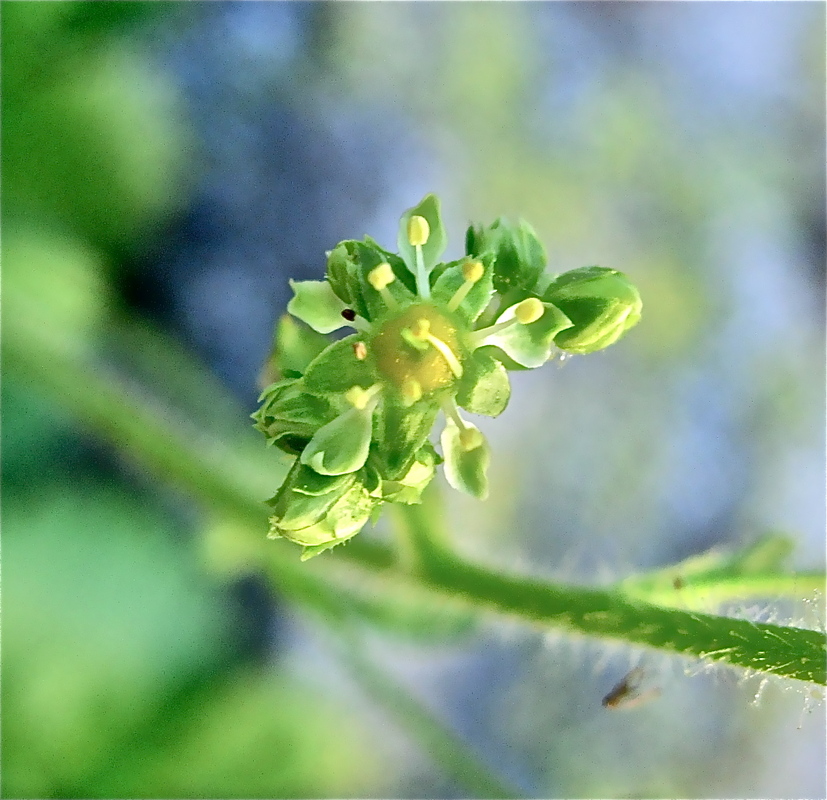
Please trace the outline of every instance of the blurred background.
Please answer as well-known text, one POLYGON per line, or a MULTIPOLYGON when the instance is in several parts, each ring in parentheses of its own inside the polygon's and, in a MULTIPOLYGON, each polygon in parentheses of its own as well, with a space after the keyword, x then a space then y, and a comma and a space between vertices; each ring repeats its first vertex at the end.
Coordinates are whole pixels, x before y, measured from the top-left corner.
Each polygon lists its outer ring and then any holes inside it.
MULTIPOLYGON (((629 273, 644 298, 643 323, 609 351, 514 376, 511 405, 499 419, 478 421, 493 445, 492 498, 484 504, 446 492, 452 535, 462 553, 500 567, 578 583, 600 583, 779 530, 795 538, 794 567, 819 570, 824 564, 825 8, 822 3, 324 3, 5 2, 2 6, 3 510, 2 792, 10 797, 469 797, 475 793, 435 762, 383 698, 383 679, 400 685, 515 791, 542 797, 824 797, 824 708, 807 715, 802 694, 773 685, 753 704, 756 687, 728 674, 685 676, 683 662, 644 661, 661 697, 633 711, 609 712, 599 702, 638 655, 498 624, 433 631, 355 621, 346 630, 289 602, 235 546, 224 522, 131 460, 129 452, 77 425, 56 391, 27 369, 30 332, 51 343, 50 376, 79 353, 115 374, 152 407, 177 409, 205 438, 236 442, 239 470, 264 499, 277 488, 284 464, 248 430, 274 323, 289 298, 288 278, 321 279, 326 249, 366 233, 393 247, 398 216, 430 190, 442 198, 453 259, 461 254, 465 225, 505 215, 529 220, 546 244, 553 273, 596 263, 629 273), (378 669, 353 664, 354 652, 378 669)), ((803 609, 778 609, 769 604, 743 612, 795 624, 803 609)), ((365 537, 390 538, 384 523, 365 537)))

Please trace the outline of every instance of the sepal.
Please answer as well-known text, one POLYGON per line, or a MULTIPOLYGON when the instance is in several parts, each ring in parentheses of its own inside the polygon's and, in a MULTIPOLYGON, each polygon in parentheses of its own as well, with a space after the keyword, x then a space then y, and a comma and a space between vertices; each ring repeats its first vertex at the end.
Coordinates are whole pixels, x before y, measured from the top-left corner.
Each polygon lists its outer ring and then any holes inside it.
POLYGON ((399 480, 407 473, 430 434, 440 407, 432 400, 421 400, 408 407, 387 398, 377 413, 376 429, 377 453, 382 463, 383 476, 389 480, 399 480))
POLYGON ((449 418, 439 440, 442 446, 445 476, 451 486, 483 501, 488 495, 488 486, 487 471, 490 461, 490 449, 486 439, 476 426, 465 422, 462 430, 449 418))
POLYGON ((327 255, 327 279, 333 291, 346 307, 351 309, 358 315, 367 319, 368 313, 363 293, 364 287, 361 268, 359 263, 356 249, 359 242, 352 240, 347 240, 340 243, 331 251, 327 255))
POLYGON ((469 227, 466 236, 466 250, 469 255, 480 257, 488 251, 496 256, 493 266, 493 284, 496 291, 502 294, 519 289, 527 294, 535 289, 537 283, 545 271, 547 261, 544 248, 532 227, 522 219, 515 225, 501 217, 488 227, 469 227))
POLYGON ((298 378, 304 373, 309 363, 330 344, 330 339, 297 320, 289 314, 283 314, 274 329, 272 353, 268 362, 272 374, 277 378, 298 378))
POLYGON ((295 296, 288 302, 287 309, 289 313, 306 323, 312 328, 322 334, 327 334, 348 324, 342 313, 348 306, 336 295, 328 281, 296 281, 290 280, 290 284, 295 296))
MULTIPOLYGON (((484 266, 483 276, 473 284, 454 312, 459 315, 468 323, 474 323, 487 307, 494 293, 493 280, 493 266, 494 256, 490 253, 486 253, 477 258, 484 266)), ((463 265, 469 262, 469 257, 446 265, 440 272, 433 286, 432 295, 434 301, 447 305, 464 284, 463 265)))
POLYGON ((363 408, 352 407, 316 431, 300 456, 301 463, 310 467, 321 475, 340 475, 357 471, 365 464, 369 451, 372 434, 373 403, 363 408))
POLYGON ((363 339, 358 333, 332 343, 308 365, 303 381, 308 391, 321 394, 342 394, 354 385, 367 388, 376 382, 375 374, 367 358, 358 358, 359 342, 364 346, 363 339))
POLYGON ((457 404, 471 413, 492 417, 496 417, 504 411, 510 398, 510 384, 506 368, 502 363, 485 352, 477 350, 465 363, 465 373, 459 384, 456 399, 457 404))
POLYGON ((274 445, 291 454, 298 455, 314 435, 317 430, 335 418, 336 411, 327 399, 305 392, 303 381, 299 379, 285 379, 266 388, 258 400, 261 404, 258 410, 251 415, 255 422, 255 427, 265 435, 269 444, 274 445))

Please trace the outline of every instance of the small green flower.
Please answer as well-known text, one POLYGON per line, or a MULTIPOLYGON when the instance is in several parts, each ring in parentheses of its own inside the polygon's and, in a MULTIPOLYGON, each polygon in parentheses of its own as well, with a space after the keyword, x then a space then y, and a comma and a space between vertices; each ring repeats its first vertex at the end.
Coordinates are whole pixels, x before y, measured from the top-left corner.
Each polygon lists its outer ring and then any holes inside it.
POLYGON ((370 238, 343 241, 328 253, 326 280, 291 282, 294 294, 287 311, 309 327, 285 317, 278 325, 275 349, 267 368, 280 378, 265 389, 253 418, 269 442, 296 457, 296 462, 273 500, 270 536, 286 538, 303 546, 306 559, 352 538, 387 502, 416 504, 442 462, 450 485, 483 500, 488 494, 487 470, 492 452, 480 429, 460 416, 460 409, 494 418, 505 410, 510 394, 508 370, 540 367, 559 350, 588 353, 613 343, 640 319, 640 298, 634 286, 620 272, 594 267, 565 273, 553 280, 545 271, 545 252, 532 228, 522 221, 516 227, 501 219, 488 227, 470 227, 466 237, 467 256, 447 264, 440 261, 447 242, 436 196, 429 195, 400 218, 398 254, 387 251, 370 238), (429 440, 438 415, 445 418, 440 457, 429 440), (348 326, 355 332, 325 345, 322 335, 348 326))

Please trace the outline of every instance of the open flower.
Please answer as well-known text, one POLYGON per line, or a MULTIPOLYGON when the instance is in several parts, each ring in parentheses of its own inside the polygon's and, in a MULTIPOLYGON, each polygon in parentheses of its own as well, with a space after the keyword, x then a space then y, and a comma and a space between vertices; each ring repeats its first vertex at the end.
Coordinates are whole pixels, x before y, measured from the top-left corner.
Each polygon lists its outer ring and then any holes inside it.
POLYGON ((353 537, 385 502, 416 503, 442 461, 449 484, 482 500, 487 494, 490 449, 481 431, 462 416, 460 410, 496 418, 506 407, 511 392, 507 370, 540 367, 558 348, 577 353, 592 352, 613 343, 640 318, 640 296, 622 273, 597 267, 575 270, 552 280, 545 272, 545 251, 531 228, 524 221, 513 227, 501 219, 488 228, 470 228, 466 237, 467 255, 455 262, 440 262, 447 243, 436 196, 430 194, 401 217, 397 253, 387 251, 370 238, 343 241, 328 253, 326 280, 291 282, 294 294, 287 311, 310 327, 306 328, 286 317, 279 323, 273 359, 282 379, 264 389, 254 420, 270 442, 298 458, 272 502, 271 534, 304 545, 304 559, 353 537), (428 440, 438 416, 444 417, 440 457, 428 440), (347 327, 355 332, 333 342, 319 336, 347 327))

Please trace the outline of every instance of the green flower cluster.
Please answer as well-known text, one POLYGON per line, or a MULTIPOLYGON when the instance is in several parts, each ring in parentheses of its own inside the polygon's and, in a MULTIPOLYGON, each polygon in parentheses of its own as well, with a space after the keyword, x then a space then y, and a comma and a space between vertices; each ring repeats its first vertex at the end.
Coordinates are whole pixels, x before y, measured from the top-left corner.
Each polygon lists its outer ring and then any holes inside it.
POLYGON ((577 269, 553 278, 547 272, 543 246, 528 223, 510 224, 502 218, 487 227, 470 227, 466 236, 466 256, 454 262, 439 261, 447 242, 436 196, 429 195, 401 217, 397 253, 387 251, 370 238, 343 241, 328 254, 326 281, 291 282, 294 294, 287 311, 307 326, 286 315, 278 325, 273 360, 281 379, 266 388, 253 418, 270 443, 298 458, 272 501, 271 537, 284 537, 303 546, 303 560, 352 538, 387 502, 417 503, 441 462, 449 484, 478 498, 486 498, 490 449, 481 431, 461 416, 459 410, 495 418, 505 409, 511 393, 507 370, 540 367, 557 352, 590 353, 614 343, 640 319, 641 301, 637 290, 621 272, 600 267, 577 269), (444 417, 440 456, 428 439, 440 411, 444 417), (346 326, 356 332, 332 342, 325 335, 346 326))

